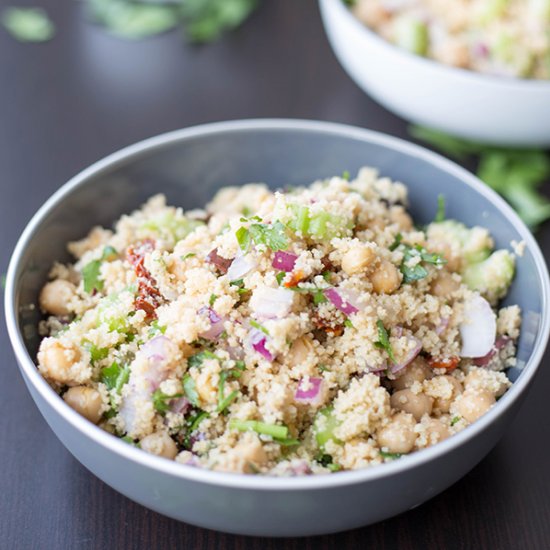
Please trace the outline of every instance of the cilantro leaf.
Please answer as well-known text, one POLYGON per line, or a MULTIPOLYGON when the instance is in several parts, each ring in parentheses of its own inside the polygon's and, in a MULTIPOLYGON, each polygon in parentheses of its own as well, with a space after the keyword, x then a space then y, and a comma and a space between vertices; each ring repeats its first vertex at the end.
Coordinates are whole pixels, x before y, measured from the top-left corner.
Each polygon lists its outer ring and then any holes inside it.
POLYGON ((101 376, 100 380, 105 384, 108 390, 115 390, 116 393, 120 395, 124 385, 128 382, 130 371, 129 367, 121 367, 118 363, 114 362, 110 367, 104 367, 101 371, 101 376))
POLYGON ((396 362, 391 345, 389 338, 389 333, 385 328, 382 321, 380 319, 376 322, 378 330, 378 336, 379 340, 374 343, 375 346, 386 351, 387 354, 393 364, 396 364, 396 362))
POLYGON ((93 260, 84 266, 81 273, 82 275, 84 290, 87 293, 91 293, 95 291, 101 291, 103 288, 103 281, 100 277, 101 260, 93 260))
POLYGON ((250 319, 249 324, 253 327, 260 331, 269 336, 269 331, 262 325, 253 319, 250 319))
POLYGON ((154 409, 164 415, 169 410, 170 404, 169 406, 170 401, 177 398, 182 397, 183 393, 178 393, 171 395, 166 394, 159 389, 152 393, 152 398, 154 409))
POLYGON ((11 7, 3 10, 1 17, 1 22, 5 29, 17 40, 23 42, 42 42, 50 40, 55 35, 55 29, 54 25, 44 10, 40 8, 27 8, 11 7))
POLYGON ((247 251, 252 241, 257 245, 264 245, 273 251, 284 250, 288 249, 288 241, 285 226, 278 220, 271 224, 253 223, 247 228, 243 226, 238 229, 236 233, 236 237, 240 247, 243 251, 247 251))
POLYGON ((403 259, 399 269, 403 275, 403 283, 409 283, 423 279, 428 275, 428 271, 421 263, 427 263, 436 266, 444 265, 447 261, 439 254, 435 253, 431 253, 419 245, 413 246, 401 243, 397 245, 403 247, 404 251, 403 259))
POLYGON ((386 452, 382 450, 379 451, 380 455, 384 458, 395 459, 401 458, 399 457, 403 456, 403 453, 396 453, 386 452))
POLYGON ((217 356, 212 352, 207 350, 202 351, 189 357, 187 361, 188 361, 188 368, 195 367, 200 368, 205 359, 214 359, 219 361, 222 359, 217 356))
POLYGON ((183 379, 182 383, 185 395, 189 401, 193 406, 198 407, 199 403, 199 397, 194 379, 188 374, 186 374, 183 379))

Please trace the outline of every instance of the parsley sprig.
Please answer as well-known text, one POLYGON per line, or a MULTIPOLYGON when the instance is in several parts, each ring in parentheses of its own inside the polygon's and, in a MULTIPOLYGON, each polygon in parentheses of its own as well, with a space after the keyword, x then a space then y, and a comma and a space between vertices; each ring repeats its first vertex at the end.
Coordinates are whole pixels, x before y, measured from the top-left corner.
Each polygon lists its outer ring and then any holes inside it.
POLYGON ((389 338, 391 336, 384 326, 383 322, 379 319, 376 324, 378 331, 378 336, 379 340, 373 343, 377 348, 385 350, 389 358, 393 364, 396 364, 396 360, 391 345, 389 338))
MULTIPOLYGON (((271 224, 257 223, 262 220, 256 216, 251 219, 256 221, 250 224, 249 227, 242 226, 236 232, 236 237, 241 249, 246 252, 249 248, 252 242, 258 245, 264 245, 273 251, 284 250, 288 249, 288 240, 285 226, 278 220, 271 224)), ((241 218, 241 222, 247 222, 251 220, 246 218, 241 218)))
POLYGON ((425 248, 420 245, 416 245, 412 246, 402 242, 402 235, 398 234, 393 243, 389 246, 389 250, 393 251, 401 247, 404 253, 403 259, 399 269, 403 275, 403 283, 409 283, 423 279, 428 275, 428 271, 422 264, 424 263, 439 266, 446 264, 447 262, 440 254, 428 252, 425 248))

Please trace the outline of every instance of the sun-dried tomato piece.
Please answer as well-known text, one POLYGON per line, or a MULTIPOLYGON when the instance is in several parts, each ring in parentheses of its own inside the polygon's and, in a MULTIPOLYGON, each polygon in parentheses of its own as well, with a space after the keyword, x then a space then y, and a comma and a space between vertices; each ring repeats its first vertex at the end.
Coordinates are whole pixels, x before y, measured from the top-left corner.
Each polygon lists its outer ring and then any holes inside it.
POLYGON ((219 270, 222 275, 226 274, 233 260, 231 259, 227 259, 222 257, 217 254, 217 248, 215 248, 205 258, 207 262, 211 263, 219 270))
POLYGON ((429 366, 434 369, 444 369, 450 372, 454 370, 458 365, 460 361, 460 357, 440 358, 429 357, 428 362, 429 366))
POLYGON ((297 286, 298 284, 304 280, 304 275, 303 271, 299 270, 297 270, 291 274, 289 281, 288 281, 284 283, 284 287, 288 288, 292 288, 297 286))
POLYGON ((143 310, 146 314, 146 319, 150 320, 156 318, 156 314, 155 310, 162 304, 163 298, 157 287, 157 282, 144 265, 145 254, 152 252, 155 248, 155 241, 151 239, 145 239, 136 245, 128 248, 126 253, 126 257, 128 261, 134 268, 138 281, 138 289, 134 304, 135 310, 143 310))

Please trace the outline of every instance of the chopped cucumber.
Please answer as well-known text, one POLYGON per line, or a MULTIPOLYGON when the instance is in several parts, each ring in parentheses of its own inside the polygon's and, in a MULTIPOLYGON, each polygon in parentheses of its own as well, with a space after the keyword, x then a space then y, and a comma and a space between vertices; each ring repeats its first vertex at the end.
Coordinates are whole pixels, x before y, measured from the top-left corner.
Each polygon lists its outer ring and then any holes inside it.
POLYGON ((472 264, 466 267, 462 274, 464 282, 470 289, 479 291, 483 295, 492 303, 505 296, 511 283, 515 273, 515 260, 513 255, 507 250, 497 250, 491 254, 488 258, 478 263, 472 264))
POLYGON ((429 32, 426 23, 417 19, 408 17, 401 17, 396 21, 395 30, 395 43, 400 47, 415 54, 422 56, 427 56, 429 45, 429 32))
POLYGON ((331 440, 338 444, 342 442, 334 436, 334 430, 341 424, 334 415, 332 407, 326 407, 318 412, 317 415, 314 426, 316 441, 320 448, 323 449, 326 443, 331 440))

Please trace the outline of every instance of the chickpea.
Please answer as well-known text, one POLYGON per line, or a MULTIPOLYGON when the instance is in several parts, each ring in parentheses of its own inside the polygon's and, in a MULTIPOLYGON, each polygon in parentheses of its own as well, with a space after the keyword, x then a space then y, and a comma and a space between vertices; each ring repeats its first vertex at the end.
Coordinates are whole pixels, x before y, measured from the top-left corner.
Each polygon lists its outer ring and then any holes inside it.
POLYGON ((442 441, 450 436, 450 432, 448 426, 443 422, 440 419, 432 418, 427 421, 425 425, 428 441, 432 445, 438 442, 442 441))
POLYGON ((83 386, 76 386, 68 389, 63 396, 64 401, 76 411, 87 419, 97 425, 102 415, 102 399, 100 393, 95 389, 83 386))
POLYGON ((382 260, 379 265, 370 276, 370 279, 375 292, 379 294, 390 294, 399 288, 401 281, 401 275, 395 266, 389 260, 382 260))
POLYGON ((483 390, 478 391, 470 390, 466 390, 456 401, 456 409, 459 415, 471 423, 477 420, 489 410, 496 402, 495 397, 487 391, 483 390))
POLYGON ((434 403, 434 407, 438 412, 443 413, 448 413, 451 407, 452 402, 461 394, 463 390, 462 385, 454 376, 445 375, 437 378, 439 382, 444 380, 452 386, 451 395, 447 398, 439 397, 435 398, 434 403))
POLYGON ((486 370, 481 368, 477 369, 472 369, 465 378, 464 383, 466 390, 484 390, 492 393, 495 397, 499 397, 505 393, 509 385, 509 383, 504 374, 486 370))
POLYGON ((422 382, 432 376, 432 371, 423 357, 417 357, 413 362, 399 373, 397 378, 390 383, 395 390, 401 390, 409 388, 416 382, 422 382))
POLYGON ((343 255, 341 264, 343 269, 349 276, 365 270, 373 263, 376 258, 376 254, 372 248, 362 245, 358 245, 351 248, 343 255))
POLYGON ((432 410, 433 400, 432 398, 422 393, 416 394, 408 389, 396 391, 390 398, 390 404, 392 408, 412 414, 418 422, 424 414, 431 414, 432 410))
POLYGON ((413 227, 413 223, 411 217, 406 213, 405 209, 401 206, 395 206, 390 209, 390 220, 394 223, 396 223, 401 230, 406 231, 410 231, 413 227))
POLYGON ((156 432, 147 436, 140 440, 140 446, 145 452, 170 459, 174 459, 178 452, 176 444, 168 434, 164 432, 156 432))
POLYGON ((42 310, 56 316, 62 316, 70 314, 71 310, 68 305, 75 294, 76 290, 76 286, 67 280, 57 279, 46 284, 41 290, 39 298, 39 303, 42 310))
POLYGON ((415 426, 415 421, 413 416, 409 414, 401 412, 393 416, 388 423, 377 432, 377 439, 379 446, 387 448, 389 452, 396 453, 407 453, 413 449, 417 436, 414 430, 415 426))
POLYGON ((73 369, 74 365, 80 360, 81 356, 80 350, 76 348, 64 345, 60 341, 53 338, 46 338, 42 343, 38 355, 39 369, 44 376, 54 382, 71 386, 75 386, 80 384, 89 378, 90 372, 87 370, 77 369, 73 369))
POLYGON ((240 459, 244 461, 244 472, 252 473, 253 469, 251 465, 259 466, 265 463, 268 458, 261 442, 257 438, 253 441, 242 441, 236 445, 234 451, 236 455, 240 457, 240 459))
POLYGON ((459 289, 460 285, 452 276, 449 272, 442 270, 438 274, 434 280, 431 285, 431 293, 438 297, 445 297, 450 295, 455 291, 459 289))

